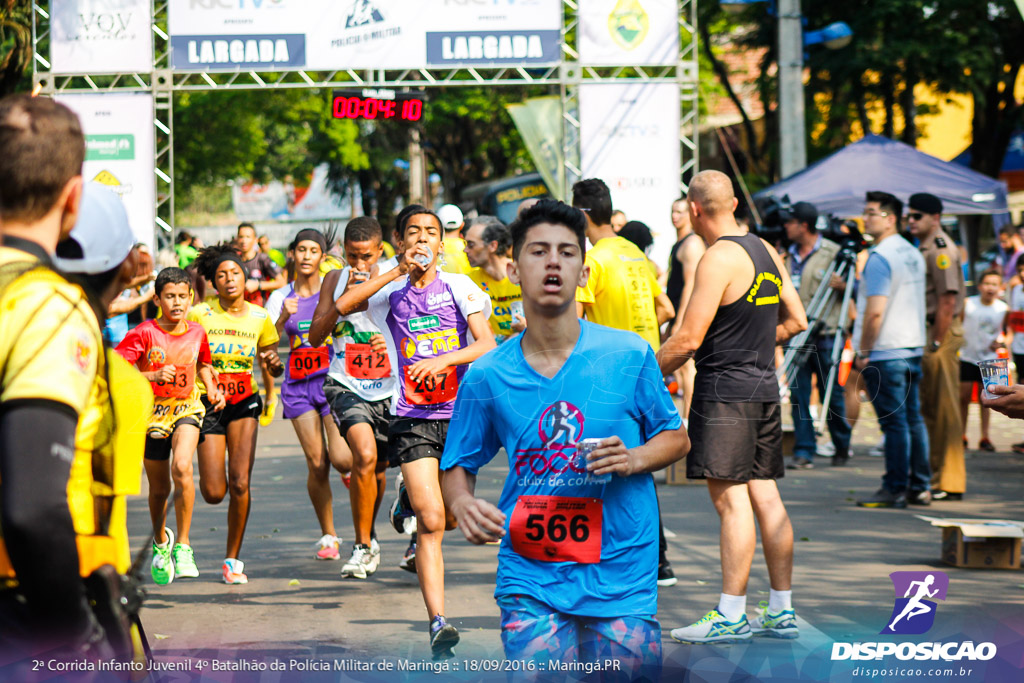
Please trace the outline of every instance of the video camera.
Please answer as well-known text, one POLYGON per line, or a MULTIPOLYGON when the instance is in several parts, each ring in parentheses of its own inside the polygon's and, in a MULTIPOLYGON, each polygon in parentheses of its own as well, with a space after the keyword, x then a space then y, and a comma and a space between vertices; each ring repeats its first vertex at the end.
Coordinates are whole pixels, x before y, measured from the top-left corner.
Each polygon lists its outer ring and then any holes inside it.
MULTIPOLYGON (((753 228, 753 232, 758 236, 773 244, 781 244, 785 249, 791 244, 785 232, 783 214, 792 211, 793 206, 787 194, 780 198, 770 195, 755 202, 762 220, 761 224, 753 228)), ((856 253, 867 247, 868 244, 855 221, 842 219, 830 214, 818 217, 817 227, 818 234, 838 244, 844 249, 849 249, 856 253)))

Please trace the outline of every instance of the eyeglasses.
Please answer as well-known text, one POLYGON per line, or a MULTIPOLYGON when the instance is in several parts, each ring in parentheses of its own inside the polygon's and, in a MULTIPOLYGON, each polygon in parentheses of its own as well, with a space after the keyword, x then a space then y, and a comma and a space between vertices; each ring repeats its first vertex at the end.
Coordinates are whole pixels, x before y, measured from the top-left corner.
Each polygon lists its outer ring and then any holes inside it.
POLYGON ((886 217, 892 215, 888 212, 882 211, 868 210, 864 210, 864 217, 886 217))
POLYGON ((922 219, 924 215, 923 213, 918 213, 914 212, 916 213, 909 213, 907 216, 908 220, 910 220, 917 221, 922 219))

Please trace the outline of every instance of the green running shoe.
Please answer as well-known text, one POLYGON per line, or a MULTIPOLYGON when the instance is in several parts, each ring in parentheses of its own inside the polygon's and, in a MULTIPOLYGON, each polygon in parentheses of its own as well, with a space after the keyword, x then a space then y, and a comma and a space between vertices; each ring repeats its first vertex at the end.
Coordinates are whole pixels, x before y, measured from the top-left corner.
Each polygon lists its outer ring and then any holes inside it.
POLYGON ((194 559, 194 554, 192 548, 188 545, 179 543, 174 545, 172 554, 175 573, 178 578, 197 578, 199 575, 199 571, 194 559))
POLYGON ((172 556, 172 549, 174 541, 174 535, 169 527, 165 527, 165 532, 168 540, 162 544, 153 543, 153 555, 151 563, 151 575, 155 583, 159 585, 165 585, 169 584, 174 580, 175 572, 172 556))

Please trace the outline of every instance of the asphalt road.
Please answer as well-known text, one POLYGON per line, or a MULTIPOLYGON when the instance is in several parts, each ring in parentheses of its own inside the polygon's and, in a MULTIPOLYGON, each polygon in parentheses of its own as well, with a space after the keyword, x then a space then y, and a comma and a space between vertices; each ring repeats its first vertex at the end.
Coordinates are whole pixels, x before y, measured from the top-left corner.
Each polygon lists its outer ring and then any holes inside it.
MULTIPOLYGON (((793 600, 802 624, 798 641, 763 641, 729 647, 689 646, 672 642, 667 630, 693 622, 715 606, 719 592, 718 521, 703 485, 658 486, 677 585, 660 590, 658 616, 664 628, 665 680, 859 680, 828 658, 833 641, 878 640, 894 605, 890 571, 939 570, 950 575, 949 592, 926 639, 992 641, 1001 647, 996 663, 1020 669, 1024 660, 1024 577, 1019 570, 959 569, 940 563, 940 532, 914 515, 1024 520, 1024 455, 969 452, 969 491, 964 500, 905 510, 857 509, 853 498, 876 490, 883 467, 882 458, 866 455, 879 438, 877 423, 869 417, 856 426, 854 457, 847 468, 832 468, 821 458, 815 470, 788 473, 779 484, 796 532, 793 600)), ((191 541, 202 576, 150 589, 142 618, 158 660, 182 667, 184 672, 160 674, 163 680, 310 680, 425 680, 435 674, 385 669, 421 665, 429 656, 426 615, 415 576, 396 567, 408 541, 387 524, 385 510, 393 498, 393 471, 389 471, 389 490, 378 526, 383 560, 380 570, 368 580, 342 580, 339 562, 315 561, 313 547, 320 534, 305 490, 306 465, 289 422, 279 419, 261 432, 252 482, 252 513, 242 553, 249 585, 228 587, 220 582, 227 505, 209 506, 197 497, 191 541), (268 670, 242 673, 213 671, 214 662, 234 662, 236 666, 268 670), (354 672, 357 661, 386 667, 383 672, 354 672), (307 670, 324 666, 336 669, 330 673, 307 670), (275 661, 285 672, 270 670, 275 661)), ((493 599, 497 547, 470 545, 457 529, 445 536, 447 614, 463 634, 454 667, 440 676, 462 680, 503 680, 505 674, 487 671, 502 657, 498 610, 493 599)), ((346 552, 353 541, 346 488, 334 477, 335 517, 346 552)), ((498 457, 479 475, 478 492, 496 502, 507 468, 498 457)), ((758 600, 767 600, 768 578, 759 548, 748 591, 748 614, 753 617, 758 600)), ((1024 425, 995 416, 992 440, 1005 451, 1024 431, 1024 425)), ((129 503, 129 528, 133 539, 144 539, 149 530, 144 496, 129 503)), ((972 674, 947 680, 1002 680, 1002 674, 989 668, 989 675, 972 674)), ((972 407, 971 442, 977 442, 976 407, 972 407)))

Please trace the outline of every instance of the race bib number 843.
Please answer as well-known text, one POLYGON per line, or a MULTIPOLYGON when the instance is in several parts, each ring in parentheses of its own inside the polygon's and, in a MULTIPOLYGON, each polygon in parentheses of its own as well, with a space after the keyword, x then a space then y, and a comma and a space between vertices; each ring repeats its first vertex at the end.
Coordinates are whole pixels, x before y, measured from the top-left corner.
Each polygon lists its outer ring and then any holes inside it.
POLYGON ((512 547, 521 556, 538 561, 559 562, 567 561, 587 564, 600 562, 601 547, 603 503, 601 499, 554 496, 525 496, 520 496, 513 511, 509 528, 512 547))

